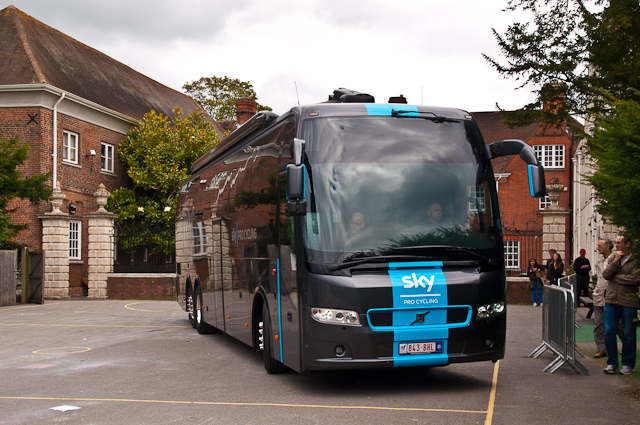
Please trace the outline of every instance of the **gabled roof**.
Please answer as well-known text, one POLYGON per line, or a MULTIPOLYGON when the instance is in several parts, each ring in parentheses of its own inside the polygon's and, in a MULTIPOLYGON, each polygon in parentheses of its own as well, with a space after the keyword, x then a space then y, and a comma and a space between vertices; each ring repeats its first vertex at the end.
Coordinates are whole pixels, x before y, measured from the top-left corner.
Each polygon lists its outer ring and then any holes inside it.
POLYGON ((191 97, 163 85, 147 77, 102 53, 48 26, 19 10, 14 6, 10 6, 0 11, 0 85, 31 84, 45 83, 140 121, 144 114, 153 110, 171 117, 173 108, 180 106, 187 115, 201 108, 191 97))
MULTIPOLYGON (((478 124, 484 140, 487 145, 498 141, 510 139, 519 139, 527 143, 541 123, 534 123, 524 127, 519 127, 511 129, 504 124, 505 116, 504 112, 472 112, 472 114, 478 124)), ((514 156, 505 156, 491 160, 494 172, 500 172, 504 170, 507 164, 514 156)))

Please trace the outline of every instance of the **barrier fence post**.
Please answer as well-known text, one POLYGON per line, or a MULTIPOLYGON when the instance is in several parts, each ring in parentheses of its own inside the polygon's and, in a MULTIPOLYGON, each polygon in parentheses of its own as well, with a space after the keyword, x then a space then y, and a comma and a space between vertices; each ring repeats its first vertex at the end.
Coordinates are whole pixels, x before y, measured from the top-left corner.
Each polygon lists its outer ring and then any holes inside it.
POLYGON ((567 362, 577 373, 589 374, 588 370, 575 359, 576 350, 575 337, 575 295, 572 288, 560 286, 545 286, 543 298, 545 302, 543 306, 543 327, 542 331, 543 341, 528 357, 537 358, 549 348, 557 357, 542 371, 552 373, 567 362))

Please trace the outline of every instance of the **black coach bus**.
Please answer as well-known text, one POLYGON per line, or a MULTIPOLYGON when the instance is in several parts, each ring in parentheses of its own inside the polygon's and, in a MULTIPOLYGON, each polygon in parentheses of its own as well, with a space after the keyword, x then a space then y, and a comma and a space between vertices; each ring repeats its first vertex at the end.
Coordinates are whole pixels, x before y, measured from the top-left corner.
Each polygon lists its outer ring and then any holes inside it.
POLYGON ((176 222, 176 257, 180 275, 176 299, 187 312, 190 322, 201 333, 224 332, 261 351, 268 373, 332 369, 446 365, 454 362, 493 361, 504 358, 506 318, 503 242, 495 182, 490 160, 498 156, 518 154, 528 166, 531 197, 545 196, 544 171, 529 145, 513 139, 486 145, 472 116, 463 110, 401 104, 375 104, 372 96, 340 88, 329 97, 329 102, 294 108, 281 116, 268 112, 258 113, 194 163, 192 177, 182 185, 176 222))

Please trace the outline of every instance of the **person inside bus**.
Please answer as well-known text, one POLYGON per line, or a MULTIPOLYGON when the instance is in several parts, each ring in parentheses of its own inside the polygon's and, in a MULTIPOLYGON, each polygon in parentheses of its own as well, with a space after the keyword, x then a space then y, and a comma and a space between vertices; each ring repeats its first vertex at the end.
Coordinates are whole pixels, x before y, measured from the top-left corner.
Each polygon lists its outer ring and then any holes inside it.
POLYGON ((357 235, 360 234, 365 227, 365 222, 363 213, 356 212, 351 215, 348 224, 347 235, 342 244, 344 249, 348 249, 353 248, 354 242, 357 238, 357 235))
POLYGON ((349 237, 352 237, 360 232, 364 228, 365 224, 364 219, 364 215, 358 212, 354 212, 349 221, 349 237))
POLYGON ((443 211, 442 206, 438 203, 433 203, 429 208, 427 211, 427 214, 429 221, 430 224, 436 225, 441 222, 441 221, 443 217, 443 211))

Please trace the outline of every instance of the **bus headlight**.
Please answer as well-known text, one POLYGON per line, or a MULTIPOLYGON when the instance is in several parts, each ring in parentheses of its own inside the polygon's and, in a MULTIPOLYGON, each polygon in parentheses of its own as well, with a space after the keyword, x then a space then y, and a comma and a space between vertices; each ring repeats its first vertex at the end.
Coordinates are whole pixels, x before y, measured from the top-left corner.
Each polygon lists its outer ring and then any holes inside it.
POLYGON ((503 313, 505 309, 505 302, 496 302, 498 303, 493 303, 486 305, 478 307, 477 314, 477 319, 484 319, 496 316, 503 313))
POLYGON ((313 318, 319 322, 328 323, 338 324, 355 325, 359 325, 360 323, 358 314, 354 311, 332 309, 316 308, 312 308, 311 310, 313 318))

